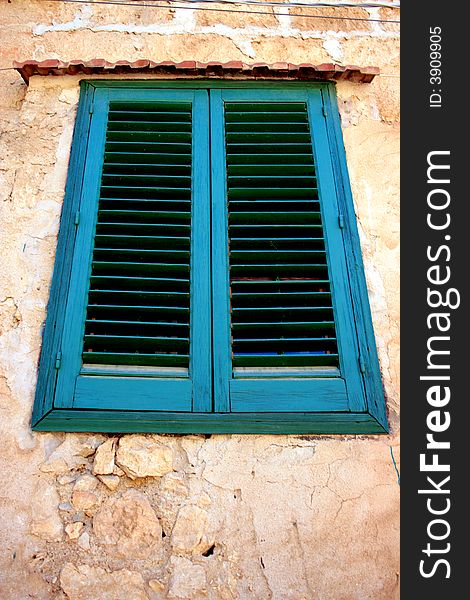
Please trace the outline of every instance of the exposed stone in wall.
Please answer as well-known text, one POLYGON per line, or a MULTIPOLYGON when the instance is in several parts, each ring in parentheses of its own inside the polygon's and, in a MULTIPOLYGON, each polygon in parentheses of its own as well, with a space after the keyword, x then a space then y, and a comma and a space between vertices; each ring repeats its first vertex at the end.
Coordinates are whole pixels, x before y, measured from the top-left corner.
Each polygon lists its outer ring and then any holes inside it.
POLYGON ((59 502, 59 496, 53 483, 41 477, 37 482, 32 494, 31 511, 32 513, 30 533, 44 540, 53 542, 60 541, 63 535, 63 525, 57 509, 59 502))
POLYGON ((118 465, 132 480, 141 477, 150 477, 161 476, 171 471, 173 467, 172 460, 172 453, 169 447, 148 436, 134 436, 121 439, 117 451, 116 461, 118 465))
POLYGON ((137 572, 124 569, 112 572, 99 567, 91 567, 87 565, 74 565, 68 562, 63 568, 60 575, 60 585, 70 600, 89 600, 93 599, 100 600, 148 600, 142 576, 137 572))
MULTIPOLYGON (((74 451, 92 446, 93 436, 78 436, 77 443, 57 446, 69 467, 66 473, 45 472, 33 494, 34 519, 26 523, 25 533, 45 542, 40 551, 36 550, 32 568, 58 590, 62 589, 69 599, 120 598, 120 587, 133 598, 209 598, 213 599, 258 598, 324 598, 361 598, 366 588, 374 598, 396 598, 396 571, 390 570, 397 533, 396 503, 398 487, 387 444, 380 440, 340 439, 308 439, 286 436, 190 436, 181 439, 154 435, 146 437, 158 446, 164 442, 177 454, 183 452, 187 459, 184 469, 162 476, 133 479, 121 474, 121 488, 112 491, 92 475, 95 456, 115 438, 103 442, 78 468, 74 465, 74 451), (88 491, 96 495, 99 508, 91 512, 73 504, 76 493, 88 491)), ((122 436, 118 442, 125 445, 142 436, 122 436)))
POLYGON ((338 32, 344 34, 347 32, 353 32, 370 33, 371 29, 372 23, 368 23, 369 15, 365 9, 361 8, 337 8, 333 11, 328 7, 312 9, 312 8, 293 7, 290 12, 297 16, 293 16, 291 22, 293 28, 303 30, 313 30, 329 32, 338 32), (327 17, 332 15, 338 19, 328 19, 327 17), (340 17, 347 17, 344 21, 340 17))
MULTIPOLYGON (((396 25, 362 22, 328 22, 289 15, 287 9, 276 9, 268 15, 228 18, 186 10, 76 6, 72 3, 14 0, 0 5, 3 68, 14 59, 81 58, 178 60, 330 62, 380 66, 383 74, 366 86, 344 82, 337 85, 339 105, 392 433, 384 437, 312 436, 117 436, 30 432, 29 422, 41 339, 41 326, 45 318, 78 94, 78 77, 32 78, 28 90, 15 71, 0 71, 0 433, 3 445, 0 451, 0 597, 4 600, 99 600, 183 598, 217 600, 314 600, 397 600, 398 483, 389 447, 398 462, 398 319, 398 69, 399 49, 396 25)), ((395 19, 398 11, 369 10, 366 14, 395 19)))
MULTIPOLYGON (((112 475, 115 467, 115 460, 116 438, 111 438, 101 445, 100 445, 95 455, 93 467, 93 473, 96 475, 112 475)), ((99 479, 103 481, 103 477, 99 479)))
POLYGON ((172 530, 171 540, 173 551, 177 553, 185 553, 204 554, 213 546, 215 542, 213 530, 215 529, 215 523, 211 521, 208 513, 201 508, 195 505, 184 505, 178 512, 176 520, 172 530))
POLYGON ((195 599, 207 596, 207 581, 205 571, 203 567, 199 565, 191 563, 191 561, 183 557, 173 556, 170 561, 171 574, 167 598, 176 599, 184 599, 193 598, 195 599))
POLYGON ((110 552, 122 558, 131 556, 135 559, 144 559, 157 552, 162 539, 162 529, 157 517, 149 501, 144 494, 136 490, 128 490, 120 497, 108 499, 93 519, 93 532, 100 543, 110 546, 110 552))

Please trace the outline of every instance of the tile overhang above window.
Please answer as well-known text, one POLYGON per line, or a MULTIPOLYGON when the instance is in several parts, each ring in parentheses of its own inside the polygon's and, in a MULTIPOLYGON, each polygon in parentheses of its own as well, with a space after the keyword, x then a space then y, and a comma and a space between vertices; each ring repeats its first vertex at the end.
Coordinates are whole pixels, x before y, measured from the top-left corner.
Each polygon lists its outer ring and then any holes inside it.
POLYGON ((156 62, 145 59, 132 62, 123 60, 115 62, 109 62, 103 59, 96 59, 88 61, 76 60, 65 62, 55 59, 41 61, 29 60, 22 62, 13 61, 13 66, 20 74, 27 84, 31 76, 38 75, 44 76, 51 75, 55 76, 84 74, 89 75, 122 75, 126 74, 187 77, 215 78, 254 79, 258 80, 267 79, 311 81, 327 81, 346 80, 358 83, 370 83, 379 72, 379 67, 360 67, 352 65, 345 66, 332 63, 326 63, 315 65, 309 63, 295 64, 284 62, 278 62, 270 64, 260 62, 249 64, 239 61, 206 63, 195 61, 174 62, 170 61, 156 62))

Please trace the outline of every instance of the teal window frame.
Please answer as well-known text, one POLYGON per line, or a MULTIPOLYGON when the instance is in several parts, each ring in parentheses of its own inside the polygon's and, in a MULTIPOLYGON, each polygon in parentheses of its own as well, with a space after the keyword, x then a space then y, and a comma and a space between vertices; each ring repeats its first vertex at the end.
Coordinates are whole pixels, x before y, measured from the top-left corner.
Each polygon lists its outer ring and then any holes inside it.
POLYGON ((105 432, 371 434, 388 432, 385 404, 344 147, 334 84, 325 82, 241 82, 219 80, 151 81, 90 80, 81 82, 81 92, 73 140, 38 375, 31 427, 39 431, 98 431, 105 432), (315 134, 311 138, 319 177, 328 260, 331 271, 342 379, 321 376, 316 378, 290 377, 233 378, 231 358, 226 204, 219 201, 225 186, 225 157, 223 123, 223 101, 240 101, 305 102, 315 134), (192 102, 193 106, 193 200, 191 256, 197 258, 197 267, 191 268, 191 375, 185 379, 151 377, 143 372, 131 376, 110 372, 104 374, 80 372, 83 327, 101 173, 109 100, 142 101, 155 99, 157 93, 159 100, 192 102))

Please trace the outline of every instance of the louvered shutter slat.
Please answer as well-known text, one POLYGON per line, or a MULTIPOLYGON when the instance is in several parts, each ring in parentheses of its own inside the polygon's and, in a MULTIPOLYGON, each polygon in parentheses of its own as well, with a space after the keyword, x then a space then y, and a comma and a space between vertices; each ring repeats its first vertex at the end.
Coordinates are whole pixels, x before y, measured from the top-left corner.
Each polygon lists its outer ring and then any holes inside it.
POLYGON ((151 367, 189 367, 191 196, 191 105, 182 103, 137 104, 130 109, 118 102, 110 103, 106 136, 105 155, 102 176, 83 347, 84 364, 135 365, 151 367))
POLYGON ((84 363, 100 365, 142 366, 144 364, 147 366, 162 367, 166 366, 171 367, 186 367, 189 359, 189 355, 174 355, 153 353, 147 354, 142 352, 136 353, 127 353, 123 352, 115 353, 108 351, 104 352, 83 352, 84 363))

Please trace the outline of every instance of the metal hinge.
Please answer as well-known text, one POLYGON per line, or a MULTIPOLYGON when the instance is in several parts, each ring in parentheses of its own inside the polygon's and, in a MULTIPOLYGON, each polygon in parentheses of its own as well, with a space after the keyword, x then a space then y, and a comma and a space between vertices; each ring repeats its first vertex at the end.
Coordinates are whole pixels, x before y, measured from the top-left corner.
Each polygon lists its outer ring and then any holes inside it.
POLYGON ((342 229, 344 228, 344 217, 342 213, 339 213, 338 218, 339 227, 342 229))
POLYGON ((366 372, 366 367, 363 358, 361 354, 359 354, 359 365, 361 373, 365 374, 366 372))
POLYGON ((58 351, 56 356, 55 367, 56 370, 59 370, 61 366, 62 356, 62 355, 61 351, 58 351))
POLYGON ((325 118, 327 118, 328 115, 327 110, 325 106, 322 106, 322 111, 325 118))
POLYGON ((80 219, 80 211, 77 210, 75 214, 74 222, 75 226, 78 226, 80 219))
POLYGON ((90 115, 93 114, 94 110, 94 99, 93 97, 90 103, 89 112, 90 115))

